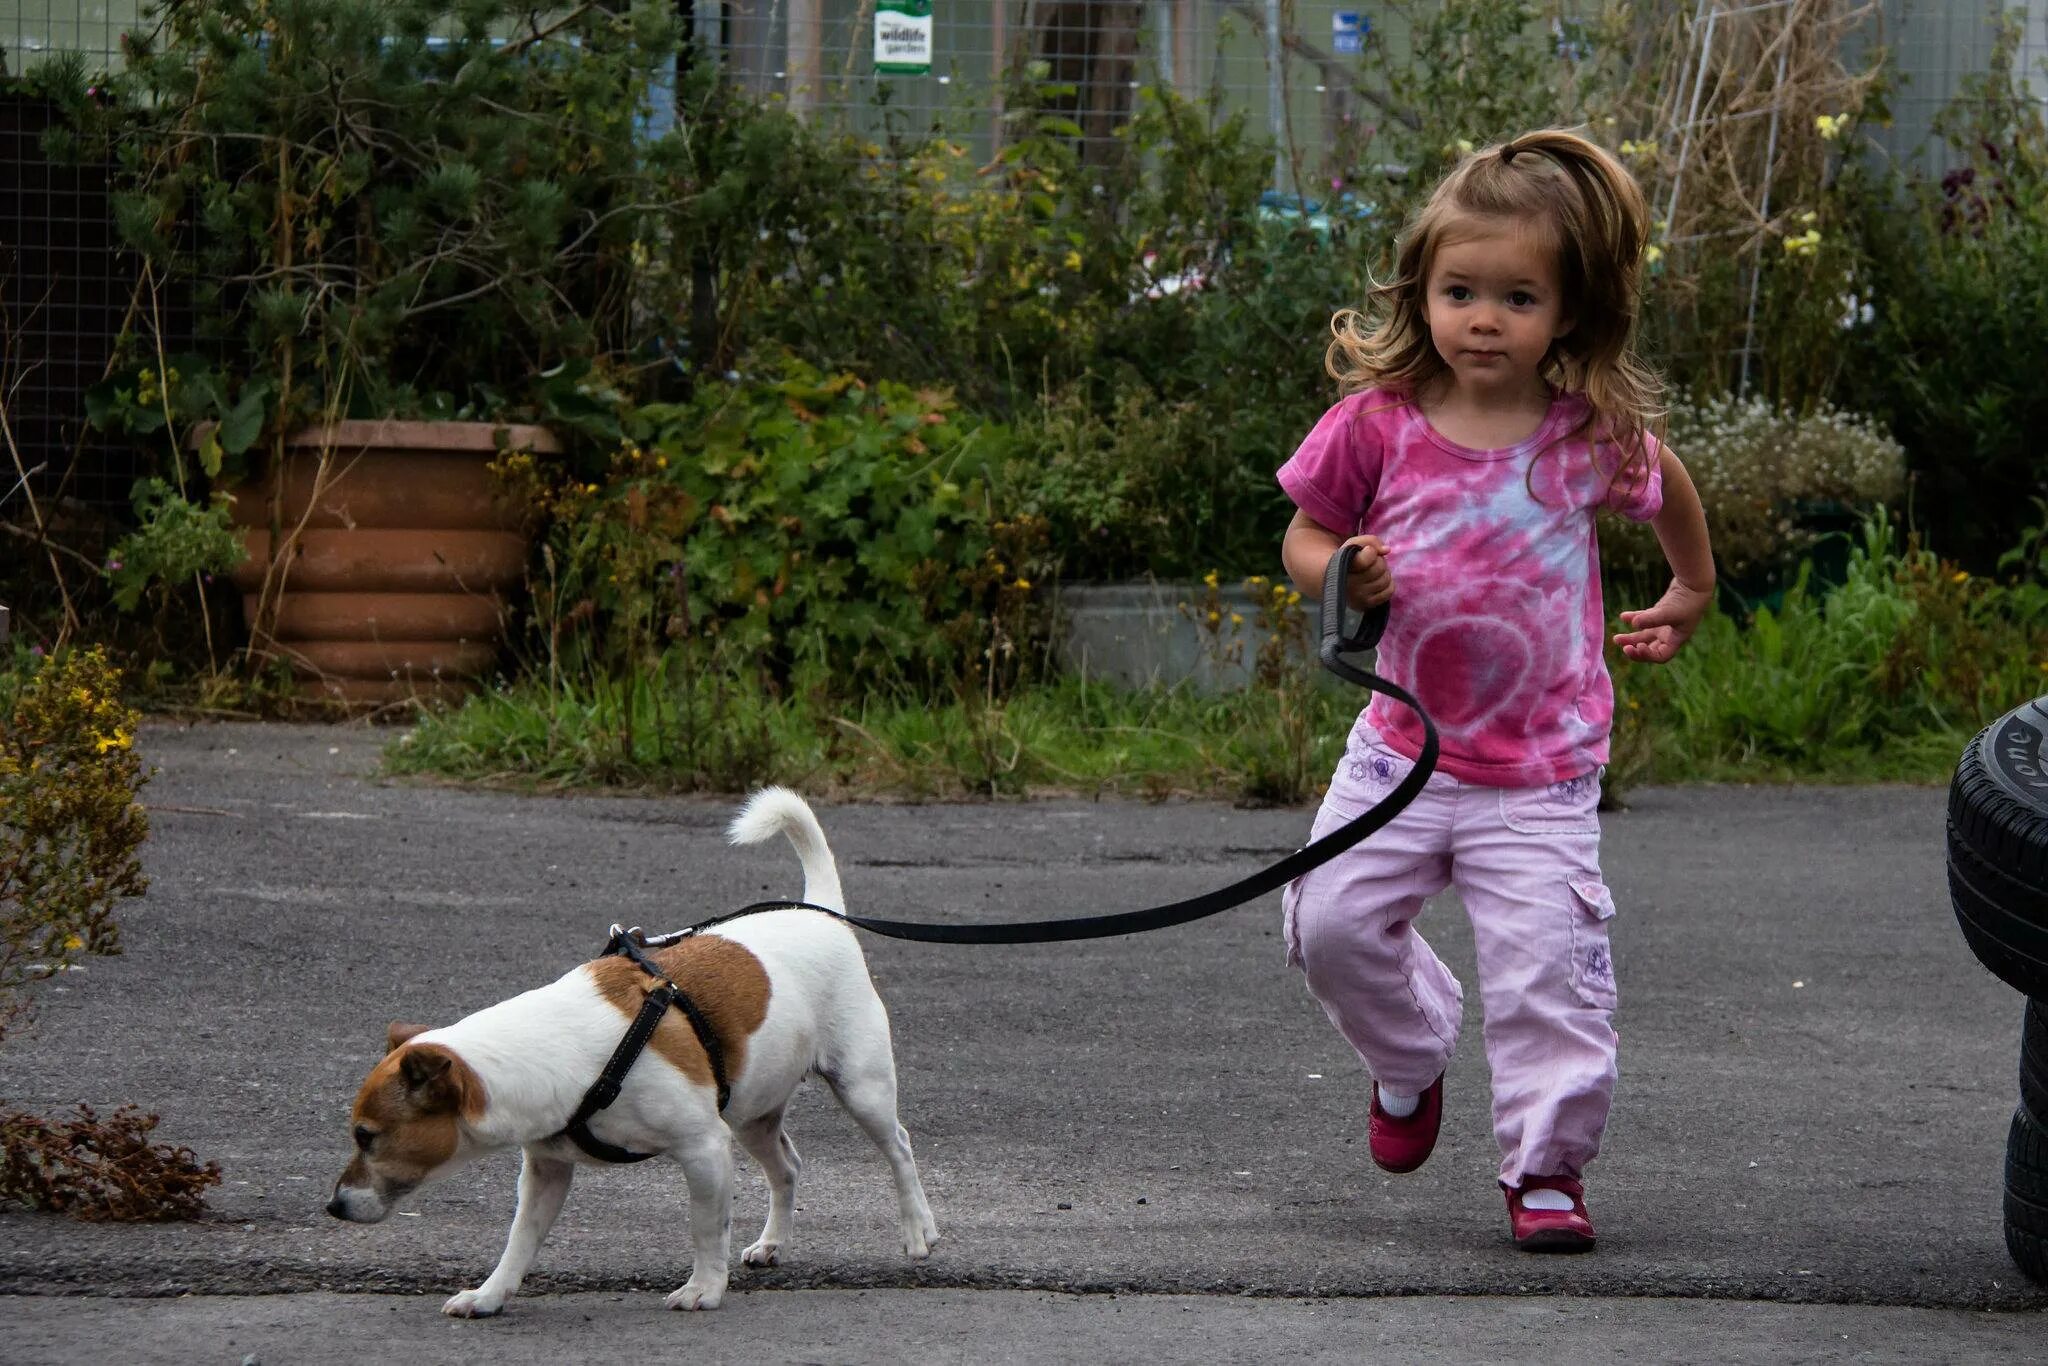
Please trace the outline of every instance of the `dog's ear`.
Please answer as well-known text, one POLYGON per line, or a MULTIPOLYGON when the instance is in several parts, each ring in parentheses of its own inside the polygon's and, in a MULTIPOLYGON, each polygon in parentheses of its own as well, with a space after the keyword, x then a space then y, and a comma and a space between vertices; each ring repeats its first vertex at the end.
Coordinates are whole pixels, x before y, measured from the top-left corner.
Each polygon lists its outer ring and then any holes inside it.
POLYGON ((393 1021, 388 1025, 387 1036, 387 1053, 395 1051, 420 1033, 426 1032, 429 1026, 400 1021, 393 1021))
POLYGON ((451 1056, 442 1050, 428 1045, 407 1052, 401 1059, 400 1072, 409 1091, 424 1092, 446 1077, 452 1062, 451 1056))
POLYGON ((421 1114, 436 1115, 459 1111, 472 1119, 482 1108, 481 1086, 473 1072, 446 1049, 431 1043, 409 1048, 400 1055, 399 1073, 407 1089, 408 1102, 421 1114))

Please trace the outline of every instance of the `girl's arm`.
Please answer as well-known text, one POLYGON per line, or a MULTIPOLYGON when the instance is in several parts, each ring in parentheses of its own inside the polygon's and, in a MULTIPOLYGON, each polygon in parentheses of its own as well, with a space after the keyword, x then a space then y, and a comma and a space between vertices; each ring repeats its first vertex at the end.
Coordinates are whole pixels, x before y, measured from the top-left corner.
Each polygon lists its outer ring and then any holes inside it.
POLYGON ((1283 538, 1282 559, 1288 576, 1305 598, 1319 602, 1330 559, 1342 545, 1356 545, 1362 548, 1353 563, 1348 582, 1350 605, 1357 610, 1366 610, 1388 600, 1393 594, 1393 578, 1386 559, 1388 550, 1376 536, 1360 535, 1347 539, 1297 510, 1283 538))
POLYGON ((1620 613, 1621 620, 1628 630, 1612 638, 1628 658, 1642 662, 1663 663, 1673 658, 1695 631, 1713 601, 1716 578, 1707 524, 1699 495, 1683 465, 1667 447, 1659 452, 1664 504, 1650 522, 1673 573, 1672 584, 1652 608, 1620 613))

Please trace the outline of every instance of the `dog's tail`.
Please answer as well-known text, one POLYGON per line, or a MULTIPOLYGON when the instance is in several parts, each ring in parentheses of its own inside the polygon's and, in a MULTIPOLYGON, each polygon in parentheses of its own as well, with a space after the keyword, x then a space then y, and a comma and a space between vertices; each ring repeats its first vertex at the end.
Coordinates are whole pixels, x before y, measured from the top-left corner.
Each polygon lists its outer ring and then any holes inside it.
POLYGON ((804 874, 804 900, 834 910, 844 910, 844 900, 835 862, 820 825, 807 803, 800 796, 782 787, 770 786, 756 791, 728 827, 728 839, 735 844, 763 843, 779 832, 787 838, 798 854, 804 874))

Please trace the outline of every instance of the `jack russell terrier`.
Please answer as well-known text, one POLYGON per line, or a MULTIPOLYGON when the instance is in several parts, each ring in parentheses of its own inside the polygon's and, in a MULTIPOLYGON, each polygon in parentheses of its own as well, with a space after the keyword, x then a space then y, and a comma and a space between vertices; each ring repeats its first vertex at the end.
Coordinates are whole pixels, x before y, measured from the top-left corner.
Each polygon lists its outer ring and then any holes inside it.
MULTIPOLYGON (((686 1176, 693 1257, 690 1278, 664 1301, 672 1309, 716 1309, 727 1287, 733 1166, 729 1138, 735 1138, 765 1169, 771 1201, 762 1236, 741 1254, 747 1266, 774 1266, 788 1243, 799 1156, 781 1125, 785 1108, 806 1074, 819 1074, 890 1164, 897 1190, 902 1246, 909 1257, 924 1259, 939 1236, 897 1108, 897 1083, 889 1022, 851 928, 814 910, 784 909, 743 916, 654 951, 650 956, 695 1006, 724 1058, 720 1069, 682 1009, 667 1010, 611 1106, 590 1116, 584 1135, 622 1159, 660 1153, 680 1163, 686 1176), (729 1099, 721 1115, 718 1082, 729 1083, 729 1099)), ((514 1218, 503 1255, 485 1283, 447 1299, 442 1312, 459 1318, 495 1315, 519 1285, 563 1205, 576 1164, 597 1162, 564 1130, 657 983, 628 957, 606 957, 580 965, 556 981, 436 1029, 392 1023, 386 1053, 361 1086, 351 1114, 356 1152, 338 1180, 327 1212, 353 1222, 379 1223, 407 1193, 490 1151, 518 1145, 524 1154, 514 1218)), ((814 813, 795 793, 771 786, 754 795, 728 829, 733 844, 755 844, 783 833, 801 859, 806 902, 844 909, 836 865, 814 813)))

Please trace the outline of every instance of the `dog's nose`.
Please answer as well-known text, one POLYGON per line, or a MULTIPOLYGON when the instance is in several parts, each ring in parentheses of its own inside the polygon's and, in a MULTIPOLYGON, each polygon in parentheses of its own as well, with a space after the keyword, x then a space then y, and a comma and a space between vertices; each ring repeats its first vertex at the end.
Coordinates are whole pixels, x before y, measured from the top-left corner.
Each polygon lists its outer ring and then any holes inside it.
POLYGON ((324 1209, 330 1215, 338 1218, 347 1219, 346 1205, 338 1192, 326 1203, 324 1209))

